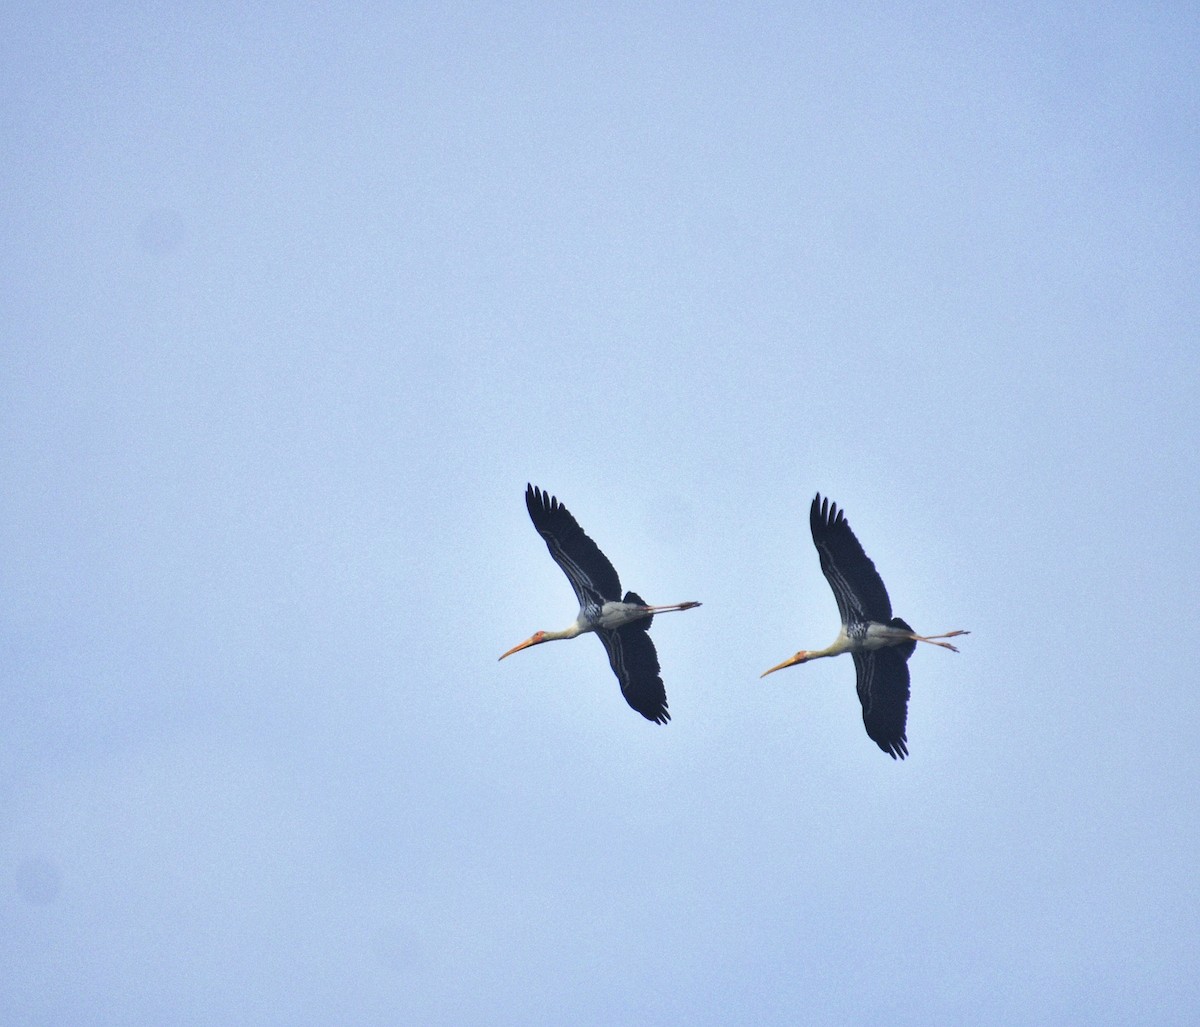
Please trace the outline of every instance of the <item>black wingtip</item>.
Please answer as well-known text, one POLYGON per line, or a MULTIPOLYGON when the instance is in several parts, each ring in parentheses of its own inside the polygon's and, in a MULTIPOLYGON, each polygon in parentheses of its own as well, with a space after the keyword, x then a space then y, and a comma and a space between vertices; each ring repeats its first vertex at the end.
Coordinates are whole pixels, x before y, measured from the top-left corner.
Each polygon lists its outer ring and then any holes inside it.
POLYGON ((872 739, 883 752, 895 760, 904 760, 908 754, 905 734, 899 737, 894 739, 876 738, 872 739))
POLYGON ((561 505, 556 498, 547 491, 542 490, 538 487, 528 483, 525 495, 527 510, 536 525, 540 517, 544 517, 555 514, 561 505))
POLYGON ((665 704, 662 708, 653 714, 642 711, 638 711, 648 720, 658 725, 663 726, 667 725, 671 719, 670 713, 665 704))
POLYGON ((837 503, 832 501, 827 497, 823 498, 818 491, 810 507, 810 527, 815 531, 819 529, 827 529, 845 521, 844 511, 838 507, 837 503))

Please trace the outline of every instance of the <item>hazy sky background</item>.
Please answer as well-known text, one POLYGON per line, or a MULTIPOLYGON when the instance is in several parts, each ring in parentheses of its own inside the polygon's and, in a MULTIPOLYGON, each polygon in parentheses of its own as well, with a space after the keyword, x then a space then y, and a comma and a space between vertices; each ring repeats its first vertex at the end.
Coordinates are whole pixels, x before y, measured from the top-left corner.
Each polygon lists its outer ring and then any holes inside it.
POLYGON ((1197 621, 1200 442, 1200 17, 1194 4, 373 4, 341 6, 35 3, 8 7, 1 24, 0 557, 0 1021, 17 1024, 244 1023, 1194 1023, 1200 1009, 1197 621), (807 506, 818 489, 843 505, 903 616, 920 630, 972 629, 958 656, 927 646, 913 656, 908 761, 894 763, 864 735, 848 657, 757 677, 797 649, 830 643, 838 617, 807 532, 807 506), (653 626, 674 721, 660 729, 627 708, 595 639, 554 643, 496 662, 519 639, 575 618, 574 595, 527 519, 526 481, 557 494, 649 602, 704 601, 653 626))

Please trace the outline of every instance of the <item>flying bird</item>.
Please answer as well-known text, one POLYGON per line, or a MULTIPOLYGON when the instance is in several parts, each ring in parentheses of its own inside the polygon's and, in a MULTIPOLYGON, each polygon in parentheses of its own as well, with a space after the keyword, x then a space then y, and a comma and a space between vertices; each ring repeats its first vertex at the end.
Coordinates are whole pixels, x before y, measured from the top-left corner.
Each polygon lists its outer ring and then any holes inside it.
POLYGON ((655 614, 686 610, 702 605, 696 601, 664 606, 650 606, 634 592, 627 592, 622 600, 618 573, 593 540, 585 534, 569 511, 554 497, 529 484, 524 498, 531 520, 545 542, 553 559, 567 575, 581 607, 574 624, 562 631, 540 631, 501 655, 500 660, 521 650, 552 640, 572 638, 591 631, 601 639, 626 701, 633 709, 655 723, 666 724, 670 716, 656 651, 647 631, 655 614))
POLYGON ((927 642, 957 652, 956 647, 942 640, 970 633, 961 629, 933 636, 919 636, 904 620, 892 616, 891 604, 883 581, 850 528, 843 512, 818 493, 810 507, 810 528, 823 573, 833 591, 843 625, 837 637, 828 648, 812 651, 802 650, 760 676, 815 659, 850 652, 855 663, 858 693, 866 732, 886 754, 903 759, 908 753, 905 729, 910 681, 907 662, 918 642, 927 642))

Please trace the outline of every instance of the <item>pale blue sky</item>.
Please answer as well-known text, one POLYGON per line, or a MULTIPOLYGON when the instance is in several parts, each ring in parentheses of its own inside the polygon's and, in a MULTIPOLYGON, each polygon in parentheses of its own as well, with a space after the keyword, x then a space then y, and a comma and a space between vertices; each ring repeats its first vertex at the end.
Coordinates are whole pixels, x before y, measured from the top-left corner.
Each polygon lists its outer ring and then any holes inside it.
POLYGON ((0 728, 0 1020, 13 1023, 1056 1023, 1192 1024, 1200 1013, 1196 689, 1200 344, 1200 19, 1193 5, 709 5, 375 4, 349 8, 24 3, 3 15, 0 294, 0 656, 5 696, 0 728), (928 647, 913 656, 908 761, 893 763, 864 736, 848 658, 757 678, 765 667, 834 638, 837 613, 807 533, 807 504, 818 489, 843 505, 903 616, 920 630, 972 629, 958 656, 928 647), (649 602, 704 601, 701 609, 655 621, 673 722, 659 729, 627 708, 596 641, 559 642, 496 661, 517 640, 574 619, 572 592, 529 523, 522 497, 527 480, 557 494, 649 602))

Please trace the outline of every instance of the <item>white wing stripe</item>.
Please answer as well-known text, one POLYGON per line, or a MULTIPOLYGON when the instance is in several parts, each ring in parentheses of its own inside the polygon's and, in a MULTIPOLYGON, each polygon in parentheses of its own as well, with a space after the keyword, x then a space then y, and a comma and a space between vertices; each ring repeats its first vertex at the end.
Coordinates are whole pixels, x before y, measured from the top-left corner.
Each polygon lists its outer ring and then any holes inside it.
POLYGON ((827 548, 823 547, 823 551, 826 556, 826 576, 844 617, 849 612, 856 614, 859 620, 865 619, 861 602, 849 583, 830 556, 827 548))
POLYGON ((546 539, 553 557, 570 581, 581 606, 591 603, 603 604, 603 599, 585 571, 567 555, 554 537, 547 535, 546 539))

